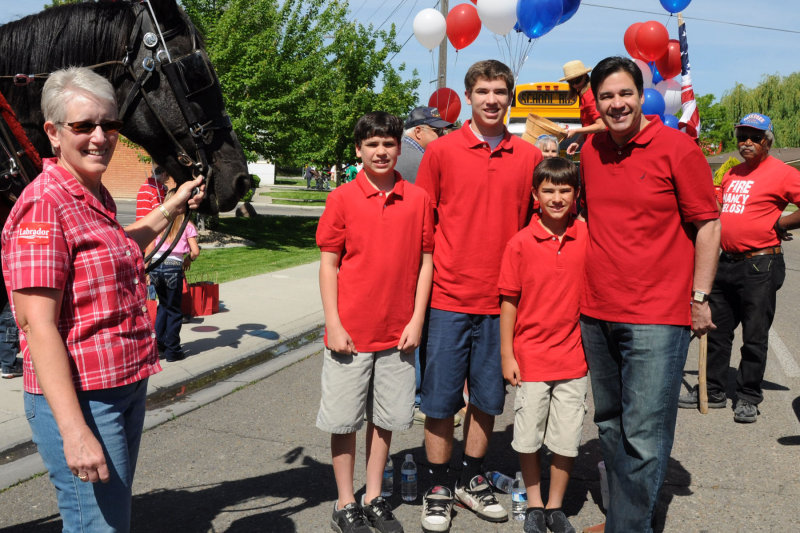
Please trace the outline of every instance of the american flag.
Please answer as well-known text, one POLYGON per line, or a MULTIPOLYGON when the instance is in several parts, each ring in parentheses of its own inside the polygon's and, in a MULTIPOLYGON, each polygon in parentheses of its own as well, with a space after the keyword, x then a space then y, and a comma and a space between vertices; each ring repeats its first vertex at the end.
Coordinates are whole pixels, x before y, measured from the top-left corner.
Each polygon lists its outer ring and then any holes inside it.
POLYGON ((692 85, 688 52, 688 43, 685 24, 681 18, 678 28, 682 67, 681 70, 681 107, 682 111, 679 123, 679 129, 683 131, 697 140, 700 127, 700 119, 696 104, 695 98, 692 85))

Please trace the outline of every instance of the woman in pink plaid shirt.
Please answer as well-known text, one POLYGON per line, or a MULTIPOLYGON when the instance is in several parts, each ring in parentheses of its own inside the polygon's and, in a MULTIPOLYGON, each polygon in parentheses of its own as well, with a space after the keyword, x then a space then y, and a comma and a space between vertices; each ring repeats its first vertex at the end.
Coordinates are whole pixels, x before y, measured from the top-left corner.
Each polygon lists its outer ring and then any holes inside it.
POLYGON ((41 94, 46 131, 56 157, 44 160, 43 172, 26 188, 9 215, 2 233, 3 274, 20 331, 24 365, 24 403, 34 439, 56 490, 65 531, 129 531, 131 490, 144 419, 147 377, 161 370, 152 326, 145 308, 145 283, 142 250, 167 225, 170 218, 200 204, 203 192, 190 198, 193 187, 201 187, 201 178, 182 185, 172 199, 124 229, 116 220, 116 205, 101 180, 114 151, 122 124, 118 118, 114 90, 107 80, 85 68, 71 68, 50 74, 41 94))

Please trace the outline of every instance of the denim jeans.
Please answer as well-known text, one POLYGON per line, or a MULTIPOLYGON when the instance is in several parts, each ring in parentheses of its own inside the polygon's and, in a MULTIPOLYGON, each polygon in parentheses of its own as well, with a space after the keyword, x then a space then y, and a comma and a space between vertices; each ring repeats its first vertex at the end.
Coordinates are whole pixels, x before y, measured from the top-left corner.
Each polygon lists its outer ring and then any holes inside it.
POLYGON ((10 371, 15 364, 18 351, 18 330, 9 303, 7 302, 0 312, 0 368, 3 372, 10 371))
POLYGON ((94 391, 78 392, 78 398, 85 420, 102 445, 111 477, 108 483, 93 483, 80 481, 69 469, 64 455, 62 438, 50 407, 44 396, 39 394, 24 393, 25 412, 32 430, 32 436, 56 490, 59 509, 63 523, 63 532, 128 532, 130 527, 132 486, 144 421, 147 384, 146 379, 126 386, 94 391))
POLYGON ((662 325, 644 325, 608 322, 581 315, 581 332, 591 380, 601 450, 608 474, 610 502, 605 529, 608 533, 621 532, 628 533, 652 531, 652 520, 660 489, 664 481, 674 437, 679 391, 690 338, 689 327, 662 325))
POLYGON ((179 359, 183 357, 180 341, 180 333, 182 322, 181 302, 183 273, 182 265, 171 263, 165 261, 150 272, 151 283, 155 286, 159 302, 155 326, 156 337, 160 348, 163 348, 166 360, 179 359))
POLYGON ((718 329, 708 332, 708 362, 707 371, 708 393, 725 393, 735 328, 741 323, 743 343, 737 377, 737 397, 754 404, 762 403, 763 395, 761 386, 766 365, 769 333, 776 309, 776 294, 785 280, 785 262, 782 254, 758 256, 740 261, 734 261, 723 253, 720 259, 710 299, 712 319, 718 329))

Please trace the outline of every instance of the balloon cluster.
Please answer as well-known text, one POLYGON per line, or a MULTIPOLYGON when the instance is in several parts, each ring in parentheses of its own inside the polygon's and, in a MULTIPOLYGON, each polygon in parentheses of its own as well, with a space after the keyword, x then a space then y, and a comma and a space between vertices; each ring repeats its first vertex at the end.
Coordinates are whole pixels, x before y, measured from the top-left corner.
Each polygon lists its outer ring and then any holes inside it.
MULTIPOLYGON (((658 21, 648 21, 631 24, 627 29, 623 37, 624 46, 643 74, 645 99, 642 108, 642 113, 658 115, 666 125, 678 129, 678 120, 674 114, 681 108, 681 85, 674 78, 681 73, 681 54, 679 40, 670 39, 667 29, 658 21)), ((691 0, 660 0, 663 7, 671 13, 680 12, 688 6, 691 0)))
MULTIPOLYGON (((520 32, 530 39, 541 37, 558 25, 567 21, 577 12, 581 0, 470 0, 474 5, 463 3, 452 8, 446 17, 434 8, 424 9, 417 14, 413 23, 414 36, 428 51, 442 44, 445 36, 456 50, 460 50, 470 45, 478 36, 483 25, 497 35, 504 36, 513 30, 520 32)), ((431 96, 431 101, 450 102, 453 95, 458 103, 459 113, 461 104, 456 93, 449 89, 441 89, 431 96), (446 90, 453 94, 443 98, 436 94, 446 90)), ((429 105, 438 107, 440 113, 445 120, 453 122, 459 116, 457 111, 453 119, 447 117, 453 107, 443 108, 429 102, 429 105)))

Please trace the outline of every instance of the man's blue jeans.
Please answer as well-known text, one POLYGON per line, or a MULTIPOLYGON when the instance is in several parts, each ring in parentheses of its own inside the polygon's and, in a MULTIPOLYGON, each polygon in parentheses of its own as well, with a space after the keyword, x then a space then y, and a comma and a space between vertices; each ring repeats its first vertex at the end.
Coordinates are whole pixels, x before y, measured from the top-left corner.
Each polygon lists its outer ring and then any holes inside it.
POLYGON ((159 347, 163 347, 165 358, 169 360, 183 359, 183 353, 180 342, 180 334, 183 316, 181 310, 183 271, 182 265, 166 261, 159 265, 150 272, 151 283, 155 288, 158 296, 159 302, 155 325, 155 332, 159 347))
POLYGON ((16 363, 18 350, 18 329, 9 303, 6 303, 0 312, 0 364, 2 372, 10 372, 16 363))
POLYGON ((605 531, 609 533, 622 532, 626 533, 651 532, 653 515, 659 492, 665 478, 674 437, 681 380, 690 338, 689 327, 662 325, 642 325, 602 321, 581 315, 581 329, 584 348, 590 372, 595 409, 594 420, 598 427, 601 450, 608 474, 610 502, 605 531))
POLYGON ((59 509, 63 523, 63 532, 128 532, 130 527, 132 486, 144 421, 147 378, 131 385, 94 391, 78 392, 78 398, 85 420, 103 447, 111 478, 108 483, 81 482, 70 470, 66 462, 63 449, 63 441, 51 409, 45 397, 39 394, 24 393, 25 412, 32 430, 33 441, 36 445, 56 489, 59 509))

